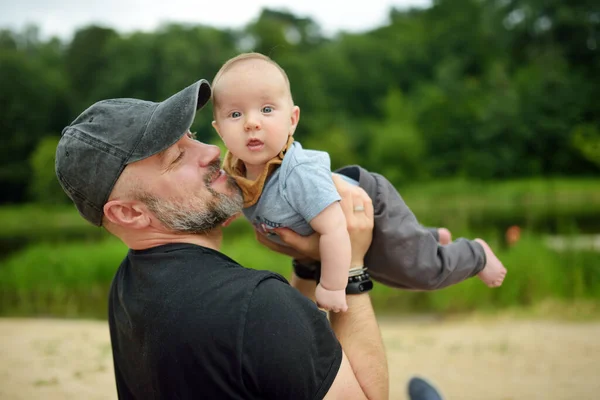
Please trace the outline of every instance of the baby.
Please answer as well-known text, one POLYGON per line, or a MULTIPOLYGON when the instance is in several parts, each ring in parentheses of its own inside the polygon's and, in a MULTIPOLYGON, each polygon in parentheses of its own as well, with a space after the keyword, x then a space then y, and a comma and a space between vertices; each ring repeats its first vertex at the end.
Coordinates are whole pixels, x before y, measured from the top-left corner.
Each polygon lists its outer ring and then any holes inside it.
MULTIPOLYGON (((319 307, 336 312, 347 310, 346 297, 350 259, 350 243, 343 212, 339 203, 340 198, 333 183, 329 157, 325 152, 304 149, 293 137, 300 118, 300 108, 294 104, 288 79, 284 70, 268 57, 257 53, 248 53, 232 58, 223 65, 213 80, 214 127, 228 149, 224 164, 225 170, 237 180, 244 197, 244 214, 257 230, 277 242, 277 236, 268 234, 278 228, 287 227, 302 235, 320 233, 320 276, 315 295, 319 307)), ((378 174, 373 174, 359 167, 350 167, 340 175, 350 183, 363 187, 372 198, 375 212, 375 225, 373 243, 364 261, 373 278, 390 286, 417 289, 435 289, 456 283, 476 274, 489 286, 500 286, 507 272, 484 241, 457 240, 446 246, 440 245, 431 233, 421 226, 390 183, 378 174), (370 254, 374 248, 378 254, 370 254)))

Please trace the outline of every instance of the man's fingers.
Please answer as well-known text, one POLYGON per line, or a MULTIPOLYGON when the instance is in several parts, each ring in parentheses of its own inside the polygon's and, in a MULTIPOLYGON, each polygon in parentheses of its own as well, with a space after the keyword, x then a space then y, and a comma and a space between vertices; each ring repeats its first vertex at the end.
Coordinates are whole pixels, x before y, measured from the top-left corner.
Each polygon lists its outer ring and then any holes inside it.
POLYGON ((277 245, 271 241, 258 231, 255 231, 255 236, 258 242, 272 250, 278 251, 275 247, 277 245))
POLYGON ((319 251, 319 239, 320 237, 316 232, 309 236, 302 236, 291 230, 286 228, 280 228, 275 230, 281 241, 294 250, 294 252, 302 255, 307 258, 317 260, 320 258, 319 251))
POLYGON ((352 193, 351 189, 353 189, 348 182, 347 182, 337 174, 333 174, 332 178, 338 192, 341 198, 340 204, 344 213, 346 216, 351 215, 352 209, 352 193))
POLYGON ((372 202, 372 200, 363 189, 361 195, 361 196, 363 204, 365 216, 371 221, 373 220, 374 210, 372 202))
POLYGON ((289 229, 285 228, 280 228, 275 230, 280 239, 287 245, 301 252, 306 252, 307 246, 306 239, 300 235, 289 229))

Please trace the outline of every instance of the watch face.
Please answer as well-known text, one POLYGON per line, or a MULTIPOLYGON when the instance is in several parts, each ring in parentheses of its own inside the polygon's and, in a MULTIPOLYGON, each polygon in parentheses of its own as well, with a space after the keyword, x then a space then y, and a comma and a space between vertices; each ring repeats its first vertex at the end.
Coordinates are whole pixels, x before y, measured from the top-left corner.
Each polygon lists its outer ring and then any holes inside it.
POLYGON ((371 281, 365 281, 367 282, 362 282, 357 286, 359 286, 358 288, 360 292, 363 292, 371 290, 373 287, 373 282, 371 281))
POLYGON ((373 288, 373 282, 369 280, 363 280, 365 281, 357 282, 351 282, 347 285, 346 292, 348 294, 358 294, 369 291, 373 288))

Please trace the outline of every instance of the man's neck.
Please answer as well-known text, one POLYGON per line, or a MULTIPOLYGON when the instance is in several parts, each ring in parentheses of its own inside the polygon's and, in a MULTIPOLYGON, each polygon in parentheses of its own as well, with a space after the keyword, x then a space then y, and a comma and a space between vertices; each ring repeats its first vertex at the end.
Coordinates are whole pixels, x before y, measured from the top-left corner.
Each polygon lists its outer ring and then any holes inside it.
POLYGON ((184 234, 162 233, 155 233, 142 237, 130 238, 120 237, 123 241, 130 249, 137 250, 142 250, 173 243, 186 243, 198 245, 218 251, 220 250, 222 239, 222 232, 221 228, 218 228, 206 234, 184 234))

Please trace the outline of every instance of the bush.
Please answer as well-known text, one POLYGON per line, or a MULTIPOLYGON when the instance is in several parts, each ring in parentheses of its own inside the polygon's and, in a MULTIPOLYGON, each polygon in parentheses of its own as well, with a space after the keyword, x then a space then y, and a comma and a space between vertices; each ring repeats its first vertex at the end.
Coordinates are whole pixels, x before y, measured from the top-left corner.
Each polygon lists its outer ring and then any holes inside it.
MULTIPOLYGON (((392 289, 376 283, 372 295, 373 302, 379 313, 439 312, 444 313, 502 309, 518 306, 535 306, 549 300, 568 303, 584 300, 600 303, 600 267, 597 262, 598 254, 591 252, 570 252, 558 253, 549 249, 540 237, 524 236, 515 246, 507 250, 497 252, 509 271, 503 287, 496 289, 489 289, 476 277, 452 287, 432 292, 415 292, 392 289)), ((105 317, 110 281, 126 252, 126 247, 120 242, 113 238, 95 243, 76 243, 57 245, 42 244, 31 247, 12 256, 0 265, 0 314, 105 317)), ((246 267, 274 271, 289 279, 291 275, 290 261, 287 257, 271 252, 257 243, 251 235, 227 236, 223 244, 223 252, 246 267)))
POLYGON ((106 317, 107 307, 108 289, 114 273, 126 253, 126 247, 120 242, 112 239, 94 243, 79 243, 54 245, 45 243, 29 247, 6 260, 0 267, 0 313, 4 314, 106 317))
POLYGON ((46 137, 40 141, 30 158, 30 164, 33 176, 30 182, 29 190, 32 200, 41 204, 67 204, 69 199, 58 182, 55 171, 55 155, 57 146, 59 141, 58 137, 50 136, 52 137, 46 137))

